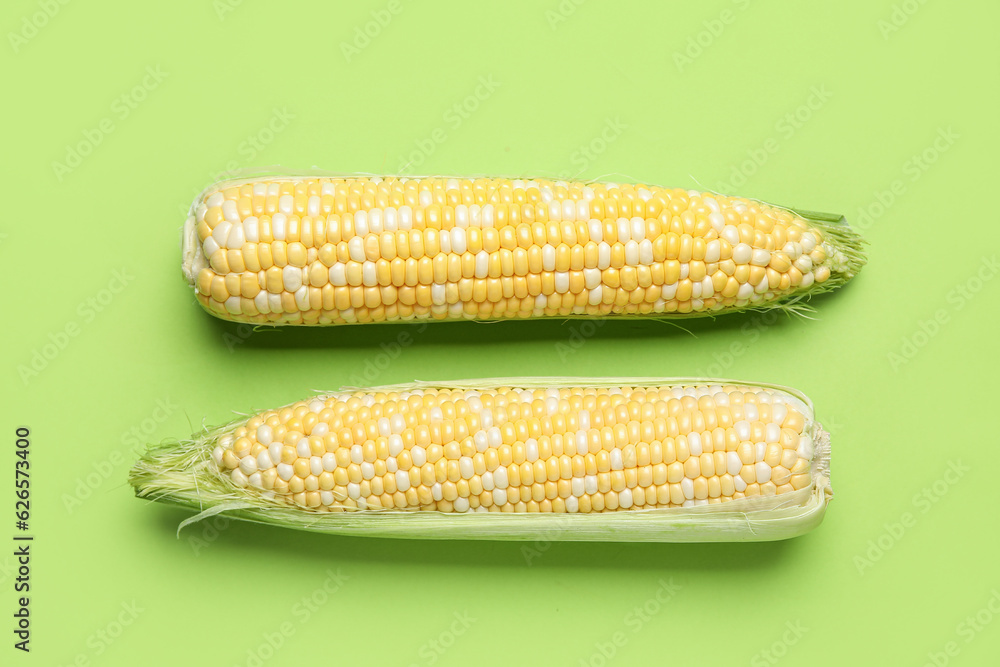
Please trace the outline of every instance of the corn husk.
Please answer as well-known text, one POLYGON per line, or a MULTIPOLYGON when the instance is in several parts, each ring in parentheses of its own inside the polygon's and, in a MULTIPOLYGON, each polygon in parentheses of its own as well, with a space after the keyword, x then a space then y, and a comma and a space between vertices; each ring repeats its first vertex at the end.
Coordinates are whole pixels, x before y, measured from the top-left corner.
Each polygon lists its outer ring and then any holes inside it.
MULTIPOLYGON (((463 389, 577 387, 658 387, 699 384, 747 386, 777 390, 800 402, 815 446, 810 486, 779 496, 744 498, 713 505, 672 508, 639 509, 583 514, 549 513, 458 513, 373 509, 338 512, 316 511, 287 504, 279 498, 268 498, 256 490, 237 487, 217 467, 210 454, 221 438, 248 420, 246 415, 218 428, 206 429, 188 439, 151 446, 130 472, 129 481, 138 497, 194 510, 198 514, 183 522, 180 527, 220 514, 237 519, 317 532, 377 537, 439 539, 696 542, 761 541, 787 539, 807 532, 819 525, 832 495, 829 477, 829 436, 815 420, 811 401, 799 391, 778 385, 727 380, 660 378, 502 378, 445 382, 419 382, 369 388, 370 392, 397 392, 435 388, 463 389)), ((354 388, 345 388, 335 394, 353 393, 354 388)), ((319 394, 321 401, 332 394, 319 394)))

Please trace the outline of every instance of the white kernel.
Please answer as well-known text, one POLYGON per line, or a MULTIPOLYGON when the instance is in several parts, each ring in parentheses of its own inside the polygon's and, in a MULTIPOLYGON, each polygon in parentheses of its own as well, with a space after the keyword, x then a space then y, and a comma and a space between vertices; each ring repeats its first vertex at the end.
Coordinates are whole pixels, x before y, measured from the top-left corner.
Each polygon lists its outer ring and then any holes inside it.
POLYGON ((755 464, 755 474, 757 483, 762 484, 770 482, 772 469, 767 463, 760 461, 755 464))
POLYGON ((350 451, 350 458, 352 463, 359 464, 364 461, 363 453, 363 449, 361 445, 356 444, 351 446, 350 451))
POLYGON ((231 471, 230 475, 231 481, 237 486, 242 488, 248 486, 248 481, 247 476, 238 468, 231 471))
POLYGON ((556 257, 555 246, 547 243, 541 247, 542 251, 542 265, 544 271, 554 271, 555 267, 556 257))
POLYGON ((470 504, 468 499, 463 497, 457 497, 453 502, 454 511, 463 513, 468 511, 470 508, 470 504))
POLYGON ((814 445, 811 437, 807 435, 802 435, 799 439, 799 443, 796 451, 800 457, 808 460, 812 460, 814 453, 814 445))
POLYGON ((308 439, 303 437, 297 442, 296 447, 296 452, 298 456, 303 458, 311 456, 311 448, 308 439))
POLYGON ((636 266, 639 262, 639 246, 637 241, 633 240, 629 240, 625 244, 624 252, 625 256, 625 262, 627 266, 636 266))
POLYGON ((739 474, 735 474, 733 478, 734 487, 736 491, 741 492, 745 491, 747 487, 747 483, 739 474))
POLYGON ((578 477, 574 477, 571 481, 571 492, 574 497, 579 497, 585 494, 585 483, 584 478, 578 477))
POLYGON ((450 235, 451 251, 460 254, 467 252, 467 235, 465 230, 459 227, 453 227, 450 231, 450 235))
POLYGON ((277 474, 282 480, 287 481, 291 479, 294 474, 293 466, 284 463, 280 463, 276 466, 277 468, 277 474))
POLYGON ((322 465, 323 471, 328 472, 333 472, 337 467, 336 457, 333 453, 327 452, 321 458, 322 465))
POLYGON ((235 200, 225 200, 222 204, 222 212, 225 220, 231 223, 240 223, 240 217, 238 212, 237 203, 235 200))
POLYGON ((765 425, 765 441, 768 443, 775 443, 780 442, 781 430, 778 424, 772 422, 765 425))
POLYGON ((395 472, 396 484, 399 491, 404 492, 410 488, 410 483, 408 471, 398 470, 395 472))
POLYGON ((271 469, 274 465, 271 459, 267 450, 261 450, 257 456, 256 462, 258 470, 266 470, 271 469))
POLYGON ((481 475, 481 482, 484 490, 488 491, 492 491, 495 487, 492 472, 487 471, 481 475))
POLYGON ((266 424, 261 424, 256 431, 256 438, 257 442, 266 447, 272 443, 273 433, 271 427, 266 424))
POLYGON ((703 452, 703 446, 701 436, 698 432, 693 432, 687 435, 689 450, 691 456, 700 456, 703 452))
POLYGON ((272 235, 275 241, 286 241, 286 224, 287 218, 285 214, 278 212, 271 217, 271 223, 272 235))
POLYGON ((310 471, 313 476, 318 476, 324 472, 323 462, 321 457, 317 456, 312 456, 309 458, 310 464, 310 471))
POLYGON ((709 214, 708 219, 712 227, 717 233, 721 233, 726 226, 725 217, 717 210, 716 210, 709 214))
POLYGON ((279 442, 274 442, 269 445, 267 449, 269 458, 271 459, 272 463, 276 465, 281 463, 282 456, 283 444, 279 442))
POLYGON ((748 264, 751 260, 753 256, 753 250, 751 246, 745 243, 738 243, 733 247, 732 256, 733 261, 738 264, 748 264))
POLYGON ((471 479, 474 475, 474 466, 473 459, 467 456, 459 457, 459 463, 460 473, 463 479, 471 479))
POLYGON ((359 236, 353 236, 348 242, 348 250, 350 258, 354 261, 359 262, 364 262, 366 257, 363 238, 359 236))
POLYGON ((684 497, 689 500, 694 499, 694 492, 693 481, 691 478, 685 477, 680 482, 684 497))
POLYGON ((228 247, 228 239, 232 226, 230 222, 224 220, 224 221, 219 222, 212 232, 211 237, 221 249, 228 247))
POLYGON ((321 490, 320 493, 321 504, 325 506, 331 506, 334 504, 335 500, 334 494, 330 491, 325 490, 321 490))
POLYGON ((595 219, 590 219, 588 222, 588 228, 590 240, 599 243, 603 241, 603 225, 602 221, 595 219))
POLYGON ((537 440, 533 438, 530 438, 525 441, 525 460, 529 463, 533 463, 539 459, 539 456, 537 440))
POLYGON ((301 288, 303 275, 301 268, 290 265, 286 265, 282 270, 282 280, 285 291, 294 292, 301 288))
POLYGON ((487 436, 488 442, 491 447, 497 448, 502 445, 502 436, 501 432, 499 428, 494 426, 487 430, 487 436))
POLYGON ((732 247, 740 243, 740 238, 738 230, 734 225, 726 225, 720 234, 720 236, 728 242, 732 247))
POLYGON ((492 492, 493 496, 494 504, 499 505, 504 505, 507 501, 507 493, 505 489, 495 488, 492 492))
POLYGON ((598 244, 598 269, 603 271, 610 267, 611 259, 611 246, 607 241, 603 241, 598 244))
POLYGON ((208 236, 203 243, 203 252, 205 256, 210 258, 212 255, 220 249, 219 245, 212 236, 208 236))
MULTIPOLYGON (((387 439, 387 442, 389 455, 394 457, 399 455, 404 449, 404 443, 402 437, 398 434, 390 434, 387 439)), ((353 453, 353 446, 352 448, 352 455, 353 453)))
POLYGON ((247 455, 240 459, 239 468, 244 474, 249 475, 257 471, 256 458, 250 455, 247 455))
POLYGON ((575 513, 579 511, 579 502, 577 496, 571 496, 565 499, 565 505, 567 513, 575 513))
POLYGON ((731 475, 735 476, 739 474, 743 464, 736 451, 731 451, 726 453, 726 459, 727 465, 726 472, 731 475))
POLYGON ((770 263, 771 257, 771 252, 765 249, 758 248, 753 250, 750 262, 753 265, 762 266, 766 266, 770 263))
POLYGON ((622 454, 621 449, 616 447, 610 451, 611 470, 621 470, 624 468, 622 454))
MULTIPOLYGON (((620 507, 627 509, 633 505, 633 498, 631 489, 625 487, 619 494, 619 503, 620 507)), ((693 492, 693 485, 692 487, 692 494, 693 492)))
POLYGON ((741 442, 748 441, 751 434, 751 426, 749 422, 745 420, 739 420, 733 424, 734 431, 741 442))
POLYGON ((289 194, 286 194, 279 197, 278 206, 280 212, 290 216, 294 210, 294 200, 293 196, 289 194))
POLYGON ((493 473, 493 482, 495 487, 499 489, 506 489, 508 486, 508 476, 507 469, 500 465, 493 473))
POLYGON ((437 501, 441 501, 443 498, 443 492, 442 487, 440 483, 434 483, 431 487, 431 491, 433 500, 437 501))
POLYGON ((586 475, 584 478, 584 484, 585 490, 587 494, 592 494, 597 493, 598 489, 598 479, 596 475, 586 475))

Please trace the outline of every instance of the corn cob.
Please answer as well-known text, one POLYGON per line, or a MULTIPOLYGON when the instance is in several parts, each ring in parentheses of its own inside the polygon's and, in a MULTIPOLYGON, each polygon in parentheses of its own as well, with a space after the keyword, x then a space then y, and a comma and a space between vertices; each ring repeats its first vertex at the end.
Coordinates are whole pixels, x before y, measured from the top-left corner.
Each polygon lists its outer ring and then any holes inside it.
POLYGON ((707 541, 734 539, 776 539, 802 533, 818 523, 829 496, 826 435, 815 421, 809 400, 795 391, 771 386, 710 381, 495 380, 393 386, 323 395, 245 418, 185 442, 153 448, 135 466, 130 479, 138 496, 193 507, 208 513, 230 511, 243 518, 321 531, 402 536, 533 539, 557 517, 566 524, 560 539, 707 541))
POLYGON ((789 305, 809 295, 833 289, 851 279, 864 263, 859 237, 836 215, 792 211, 742 198, 638 184, 568 182, 539 179, 360 177, 272 177, 216 183, 195 200, 185 230, 184 272, 199 302, 212 314, 228 320, 261 324, 323 325, 366 322, 624 315, 670 317, 709 315, 746 309, 789 305))

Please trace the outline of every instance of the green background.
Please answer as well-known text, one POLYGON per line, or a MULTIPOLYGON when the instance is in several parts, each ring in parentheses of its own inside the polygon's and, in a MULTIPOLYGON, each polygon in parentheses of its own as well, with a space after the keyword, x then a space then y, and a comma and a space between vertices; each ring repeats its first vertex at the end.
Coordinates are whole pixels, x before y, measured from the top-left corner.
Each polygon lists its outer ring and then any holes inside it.
MULTIPOLYGON (((4 457, 12 467, 15 426, 32 428, 32 653, 15 652, 10 626, 15 603, 12 547, 0 549, 3 664, 301 664, 320 658, 342 664, 802 664, 989 664, 1000 648, 1000 585, 995 502, 998 296, 996 204, 1000 47, 994 35, 1000 8, 991 2, 731 2, 677 3, 585 1, 266 3, 259 1, 134 3, 15 1, 2 9, 5 149, 1 166, 7 212, 0 223, 0 261, 4 266, 4 457), (530 374, 734 377, 792 385, 810 394, 833 437, 833 503, 821 528, 785 543, 709 545, 439 542, 338 538, 218 520, 174 533, 185 512, 135 500, 124 480, 139 443, 184 436, 200 427, 346 384, 530 374), (612 322, 595 329, 563 322, 398 326, 250 333, 202 313, 180 276, 179 229, 192 196, 224 169, 268 166, 374 172, 579 176, 722 189, 790 206, 844 213, 869 239, 870 264, 848 288, 815 300, 816 320, 744 314, 677 327, 655 322, 612 322)), ((6 545, 14 532, 13 489, 5 487, 0 535, 6 545)))

